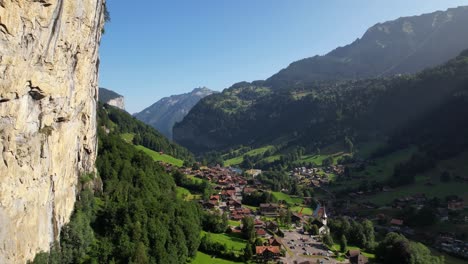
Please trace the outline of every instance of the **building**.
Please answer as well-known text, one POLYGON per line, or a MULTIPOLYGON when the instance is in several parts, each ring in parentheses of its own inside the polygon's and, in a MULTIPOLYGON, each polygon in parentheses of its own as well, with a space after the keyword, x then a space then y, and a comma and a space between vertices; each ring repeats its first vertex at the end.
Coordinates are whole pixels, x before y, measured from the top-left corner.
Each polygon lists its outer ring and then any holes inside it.
POLYGON ((256 256, 264 260, 271 260, 280 257, 281 253, 280 248, 277 246, 257 246, 256 249, 256 256))
POLYGON ((368 258, 361 253, 360 250, 348 250, 348 251, 345 256, 348 258, 350 263, 353 264, 365 264, 369 263, 368 258))
POLYGON ((279 210, 280 208, 278 204, 273 203, 270 203, 266 204, 260 204, 260 212, 263 216, 276 217, 279 215, 279 210))

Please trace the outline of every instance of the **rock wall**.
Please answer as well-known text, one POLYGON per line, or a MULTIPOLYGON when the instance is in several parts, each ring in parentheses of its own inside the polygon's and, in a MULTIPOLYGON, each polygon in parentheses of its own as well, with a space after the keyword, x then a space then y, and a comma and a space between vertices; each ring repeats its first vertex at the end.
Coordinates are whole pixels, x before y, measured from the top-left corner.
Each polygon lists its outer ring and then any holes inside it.
POLYGON ((33 258, 38 251, 48 251, 51 243, 59 238, 61 227, 68 222, 74 207, 77 183, 81 174, 93 171, 96 154, 96 108, 98 72, 98 51, 104 20, 104 0, 0 0, 0 263, 23 263, 33 258))
POLYGON ((125 110, 125 104, 124 97, 117 97, 119 98, 115 98, 108 101, 107 104, 112 105, 110 106, 114 106, 122 110, 125 110))

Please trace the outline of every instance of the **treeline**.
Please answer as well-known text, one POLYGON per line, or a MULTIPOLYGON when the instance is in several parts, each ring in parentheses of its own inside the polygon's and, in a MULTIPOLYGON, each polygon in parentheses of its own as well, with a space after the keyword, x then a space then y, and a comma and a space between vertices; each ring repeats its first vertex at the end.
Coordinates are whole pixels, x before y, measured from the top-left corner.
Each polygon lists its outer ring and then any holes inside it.
POLYGON ((175 190, 176 186, 172 177, 165 172, 164 168, 142 152, 137 150, 131 145, 124 142, 117 133, 106 134, 103 129, 99 129, 99 153, 96 166, 103 183, 103 192, 94 194, 90 191, 84 191, 80 193, 75 211, 69 223, 62 230, 60 242, 52 248, 50 254, 44 253, 37 255, 33 263, 48 263, 53 264, 82 263, 185 263, 196 255, 200 242, 201 220, 201 210, 196 204, 183 201, 177 198, 175 190))
POLYGON ((138 120, 126 112, 112 106, 99 104, 98 105, 98 116, 101 125, 111 130, 115 133, 131 133, 135 134, 133 141, 134 144, 144 146, 157 152, 161 151, 172 156, 185 161, 190 162, 194 161, 193 155, 186 149, 178 145, 171 142, 160 133, 150 126, 149 126, 138 120))
POLYGON ((344 217, 329 220, 329 224, 331 235, 325 235, 323 238, 324 243, 330 247, 333 245, 333 241, 339 241, 341 252, 346 252, 348 244, 359 247, 367 252, 375 253, 378 263, 389 264, 399 263, 402 264, 440 264, 444 263, 443 257, 432 256, 430 251, 427 247, 420 243, 410 241, 402 235, 395 233, 387 233, 383 239, 379 242, 375 241, 374 227, 372 222, 368 220, 360 222, 344 217))

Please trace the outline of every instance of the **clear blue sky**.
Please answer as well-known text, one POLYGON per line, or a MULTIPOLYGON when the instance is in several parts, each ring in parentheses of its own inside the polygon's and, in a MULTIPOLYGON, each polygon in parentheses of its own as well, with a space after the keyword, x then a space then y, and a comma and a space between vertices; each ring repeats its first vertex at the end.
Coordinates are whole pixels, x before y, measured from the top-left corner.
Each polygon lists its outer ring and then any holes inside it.
POLYGON ((363 35, 367 28, 377 23, 395 19, 402 16, 416 15, 468 4, 468 0, 319 0, 145 0, 134 1, 107 0, 112 20, 106 27, 106 33, 103 38, 101 48, 100 86, 112 89, 126 97, 127 110, 132 113, 139 111, 166 96, 187 92, 196 87, 204 86, 217 90, 227 88, 236 82, 265 79, 297 60, 319 54, 324 54, 339 46, 346 45, 363 35))

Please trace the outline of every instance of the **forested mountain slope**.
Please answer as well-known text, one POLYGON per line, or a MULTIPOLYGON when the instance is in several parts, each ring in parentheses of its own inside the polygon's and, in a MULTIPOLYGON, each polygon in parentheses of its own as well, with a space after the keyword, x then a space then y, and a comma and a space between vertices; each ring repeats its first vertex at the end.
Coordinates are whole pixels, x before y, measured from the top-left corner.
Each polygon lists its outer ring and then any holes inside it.
POLYGON ((36 256, 34 263, 49 263, 54 264, 79 263, 185 263, 195 256, 200 243, 200 212, 195 203, 187 202, 177 198, 176 187, 173 177, 166 172, 164 167, 147 155, 122 139, 121 132, 140 132, 143 141, 154 142, 163 148, 169 147, 175 155, 182 157, 189 154, 182 152, 182 148, 169 144, 164 137, 122 111, 112 107, 100 105, 98 109, 99 123, 98 133, 99 137, 99 155, 96 163, 98 175, 88 174, 80 176, 81 189, 71 222, 62 229, 60 244, 54 246, 49 254, 43 253, 36 256))
POLYGON ((432 94, 426 94, 420 89, 413 89, 414 83, 423 78, 420 85, 424 82, 442 87, 452 83, 451 79, 437 80, 438 74, 431 77, 424 73, 412 77, 398 76, 421 71, 428 67, 434 67, 451 59, 468 47, 468 7, 461 7, 441 12, 437 12, 420 16, 403 18, 377 25, 369 29, 362 38, 343 48, 339 48, 324 56, 317 56, 294 63, 265 81, 245 82, 238 83, 220 93, 206 97, 193 108, 183 121, 174 126, 174 140, 194 152, 220 151, 240 145, 259 145, 276 140, 289 141, 293 139, 306 142, 309 147, 320 145, 339 139, 345 134, 352 136, 355 131, 343 132, 350 127, 361 130, 369 129, 374 133, 386 134, 386 129, 390 129, 421 111, 435 99, 447 91, 443 89, 433 88, 432 94), (384 108, 372 109, 382 101, 392 107, 401 99, 404 105, 395 109, 395 114, 386 113, 384 108), (397 87, 405 87, 409 89, 406 94, 397 87), (380 116, 370 111, 379 111, 387 116, 380 116), (408 117, 403 109, 410 111, 408 117), (356 116, 351 120, 350 115, 356 116))
POLYGON ((134 135, 133 142, 136 145, 141 145, 149 149, 159 152, 163 152, 179 159, 189 161, 193 161, 193 155, 186 149, 170 141, 160 133, 153 128, 138 120, 126 112, 109 105, 100 105, 98 114, 99 116, 101 125, 115 133, 122 134, 128 133, 134 135))
POLYGON ((305 87, 291 87, 287 89, 274 90, 253 85, 242 88, 229 89, 220 94, 207 97, 196 106, 183 122, 176 125, 175 134, 178 141, 193 151, 204 152, 214 149, 221 150, 240 145, 260 145, 283 139, 291 145, 305 146, 309 151, 321 146, 343 140, 348 137, 355 141, 363 141, 374 138, 387 136, 408 123, 413 122, 464 93, 468 86, 468 52, 464 51, 460 56, 441 66, 427 70, 415 75, 406 75, 397 77, 337 82, 322 82, 305 87))

